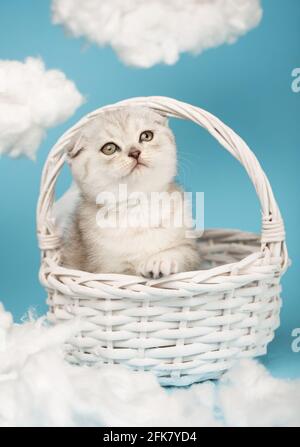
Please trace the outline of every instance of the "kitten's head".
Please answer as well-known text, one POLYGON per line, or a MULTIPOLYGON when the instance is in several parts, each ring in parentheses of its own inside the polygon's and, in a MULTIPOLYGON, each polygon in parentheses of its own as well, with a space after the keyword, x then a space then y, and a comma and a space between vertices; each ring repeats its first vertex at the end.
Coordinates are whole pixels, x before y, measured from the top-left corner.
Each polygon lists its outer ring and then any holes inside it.
POLYGON ((151 192, 163 190, 172 180, 176 174, 176 148, 174 136, 167 123, 167 119, 159 114, 145 107, 128 107, 105 111, 83 128, 73 148, 69 154, 70 165, 75 180, 84 195, 91 200, 95 201, 98 194, 104 191, 116 193, 120 184, 126 184, 129 192, 151 192))

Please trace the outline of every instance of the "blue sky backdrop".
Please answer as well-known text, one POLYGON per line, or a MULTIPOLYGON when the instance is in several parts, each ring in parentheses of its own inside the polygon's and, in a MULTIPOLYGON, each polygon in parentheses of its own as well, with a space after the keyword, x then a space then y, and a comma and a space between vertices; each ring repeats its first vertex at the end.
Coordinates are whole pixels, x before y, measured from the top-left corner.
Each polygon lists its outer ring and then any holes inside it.
MULTIPOLYGON (((25 159, 14 160, 7 157, 0 158, 0 201, 1 205, 0 236, 0 299, 17 320, 32 306, 41 314, 46 312, 45 292, 38 282, 39 255, 35 232, 35 213, 42 167, 49 150, 63 131, 89 111, 103 105, 134 96, 161 95, 173 97, 205 108, 220 118, 246 140, 259 159, 271 182, 286 223, 288 245, 293 264, 284 278, 282 324, 264 362, 276 375, 289 377, 300 376, 300 355, 291 351, 291 331, 300 325, 300 295, 298 287, 300 261, 299 200, 300 157, 299 138, 300 95, 291 90, 293 68, 300 67, 300 0, 263 0, 264 17, 261 24, 233 45, 226 45, 208 51, 199 56, 183 55, 175 66, 159 65, 147 70, 125 67, 110 48, 100 48, 87 44, 84 40, 67 37, 62 28, 51 25, 50 0, 1 0, 0 5, 0 59, 24 60, 27 56, 41 56, 49 68, 58 68, 65 72, 67 77, 74 80, 78 88, 86 96, 86 102, 68 122, 48 132, 35 162, 25 159)), ((223 227, 260 231, 260 211, 254 190, 242 167, 203 130, 190 123, 174 121, 173 126, 177 136, 180 163, 179 178, 188 191, 205 191, 205 227, 223 227)), ((58 184, 61 192, 70 180, 65 174, 58 184)))

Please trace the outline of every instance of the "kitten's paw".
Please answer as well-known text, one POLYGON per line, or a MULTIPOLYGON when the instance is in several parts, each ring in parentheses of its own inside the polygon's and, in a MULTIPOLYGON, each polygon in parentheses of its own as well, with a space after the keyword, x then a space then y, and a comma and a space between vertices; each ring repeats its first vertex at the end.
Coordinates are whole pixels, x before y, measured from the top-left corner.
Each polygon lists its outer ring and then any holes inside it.
POLYGON ((179 269, 178 261, 170 256, 171 255, 160 253, 162 254, 155 255, 149 258, 147 261, 140 263, 138 270, 138 273, 144 277, 157 279, 163 276, 167 276, 171 274, 178 273, 179 269))

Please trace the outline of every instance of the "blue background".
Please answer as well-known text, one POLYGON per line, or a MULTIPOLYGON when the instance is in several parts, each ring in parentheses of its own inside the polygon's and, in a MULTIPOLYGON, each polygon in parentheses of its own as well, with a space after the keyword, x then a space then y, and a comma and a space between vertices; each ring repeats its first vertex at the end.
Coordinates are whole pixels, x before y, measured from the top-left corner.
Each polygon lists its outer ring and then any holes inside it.
MULTIPOLYGON (((63 131, 89 111, 103 105, 133 96, 156 95, 170 96, 203 107, 219 117, 245 139, 256 154, 269 177, 286 223, 288 246, 293 265, 284 278, 282 324, 264 362, 275 375, 285 377, 300 377, 300 353, 293 353, 291 348, 293 328, 300 327, 300 298, 298 288, 300 260, 299 239, 299 197, 300 159, 299 136, 300 94, 291 92, 292 70, 300 65, 300 0, 263 0, 264 16, 259 27, 250 32, 233 45, 226 45, 208 51, 197 57, 184 54, 175 66, 156 66, 147 70, 126 67, 117 58, 112 49, 86 45, 85 41, 66 37, 62 28, 50 24, 50 1, 32 0, 0 0, 0 59, 23 59, 28 56, 42 56, 48 68, 58 68, 64 71, 86 97, 86 102, 68 122, 48 132, 35 162, 25 159, 13 160, 7 157, 0 158, 0 201, 1 205, 0 236, 0 299, 17 320, 32 306, 41 314, 46 311, 45 293, 38 281, 39 257, 35 232, 35 212, 42 166, 49 150, 63 131)), ((188 191, 205 191, 205 227, 230 227, 256 231, 260 230, 260 211, 254 190, 241 166, 204 131, 191 123, 177 122, 173 124, 178 140, 180 167, 179 178, 188 191)), ((60 182, 60 190, 66 187, 69 178, 65 175, 60 182)))

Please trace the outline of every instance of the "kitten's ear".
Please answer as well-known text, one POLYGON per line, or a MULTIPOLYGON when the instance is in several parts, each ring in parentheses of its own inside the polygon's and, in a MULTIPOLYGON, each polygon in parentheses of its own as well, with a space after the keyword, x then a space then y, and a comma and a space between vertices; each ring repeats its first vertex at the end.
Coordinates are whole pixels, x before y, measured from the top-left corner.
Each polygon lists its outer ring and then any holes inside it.
POLYGON ((87 142, 84 136, 81 135, 80 137, 75 140, 68 150, 67 155, 67 159, 68 163, 70 163, 76 158, 79 156, 81 152, 85 150, 87 142))
POLYGON ((169 121, 167 116, 162 114, 158 112, 156 112, 157 118, 157 123, 164 126, 168 126, 169 121))

